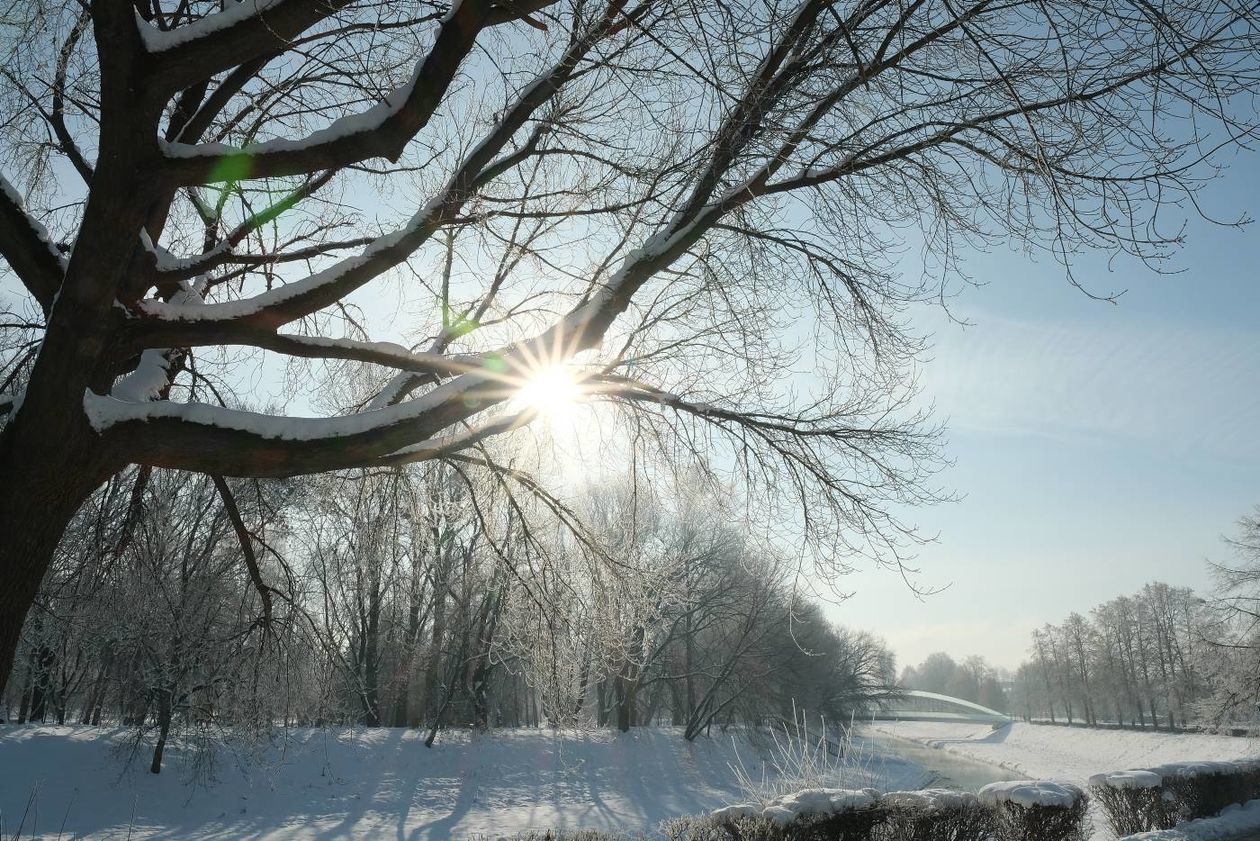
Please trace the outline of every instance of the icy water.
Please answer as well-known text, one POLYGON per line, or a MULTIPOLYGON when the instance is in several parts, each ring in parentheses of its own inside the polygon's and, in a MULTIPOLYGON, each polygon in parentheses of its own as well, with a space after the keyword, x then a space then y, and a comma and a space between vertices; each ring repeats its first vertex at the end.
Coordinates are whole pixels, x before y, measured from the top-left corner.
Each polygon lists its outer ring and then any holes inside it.
POLYGON ((874 756, 888 755, 912 762, 928 770, 937 776, 932 786, 974 791, 991 782, 1016 779, 1022 779, 1021 775, 995 765, 977 761, 911 741, 880 734, 867 732, 860 736, 864 750, 874 756))

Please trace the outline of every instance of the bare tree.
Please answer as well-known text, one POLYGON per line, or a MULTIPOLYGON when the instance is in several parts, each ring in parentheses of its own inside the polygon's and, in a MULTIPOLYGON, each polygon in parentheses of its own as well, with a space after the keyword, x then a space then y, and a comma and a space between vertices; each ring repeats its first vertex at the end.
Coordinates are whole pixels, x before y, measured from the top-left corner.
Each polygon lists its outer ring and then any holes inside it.
POLYGON ((0 249, 22 295, 4 322, 0 449, 0 681, 8 678, 21 625, 66 525, 95 488, 131 463, 241 477, 283 476, 447 458, 511 478, 487 447, 533 419, 509 399, 536 367, 576 359, 587 390, 631 419, 637 442, 726 453, 751 487, 798 502, 809 537, 838 551, 894 552, 907 531, 891 504, 931 497, 923 479, 935 451, 931 431, 905 409, 916 342, 899 326, 902 303, 936 294, 936 283, 900 282, 887 257, 899 226, 919 225, 945 274, 962 242, 1019 241, 1064 257, 1083 246, 1103 246, 1157 261, 1177 239, 1160 234, 1160 207, 1192 198, 1211 150, 1251 136, 1251 111, 1232 107, 1254 90, 1257 52, 1254 2, 1186 0, 1171 6, 1113 0, 1048 5, 1040 0, 753 0, 694 5, 647 0, 459 0, 453 3, 286 0, 76 3, 38 0, 6 15, 0 154, 11 176, 0 191, 0 249), (218 405, 214 386, 233 357, 225 348, 255 348, 297 359, 356 360, 381 371, 375 398, 325 419, 287 418, 218 405), (355 312, 353 293, 410 272, 431 306, 404 346, 375 343, 355 312), (375 191, 407 206, 401 226, 352 213, 349 199, 375 191), (807 397, 792 379, 803 356, 819 375, 807 397))

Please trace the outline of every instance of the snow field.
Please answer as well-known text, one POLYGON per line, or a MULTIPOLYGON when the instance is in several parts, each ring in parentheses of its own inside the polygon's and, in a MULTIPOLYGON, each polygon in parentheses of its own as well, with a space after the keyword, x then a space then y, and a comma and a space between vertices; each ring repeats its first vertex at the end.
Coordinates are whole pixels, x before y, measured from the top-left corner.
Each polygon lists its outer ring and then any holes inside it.
MULTIPOLYGON (((216 751, 209 785, 190 745, 177 745, 161 775, 147 774, 150 748, 141 747, 130 767, 124 763, 133 743, 132 732, 85 726, 0 726, 0 838, 12 837, 25 817, 22 839, 36 834, 91 839, 245 839, 261 841, 386 837, 418 841, 509 835, 527 829, 597 829, 650 833, 663 820, 749 800, 751 794, 738 783, 737 767, 752 780, 773 784, 776 773, 749 739, 729 733, 687 743, 676 728, 646 728, 626 735, 603 731, 503 730, 480 736, 463 731, 443 733, 433 749, 423 747, 424 732, 391 728, 282 731, 264 744, 231 744, 216 751)), ((870 768, 853 769, 856 784, 842 778, 830 784, 853 787, 875 785, 884 790, 922 786, 923 768, 887 757, 870 768)))

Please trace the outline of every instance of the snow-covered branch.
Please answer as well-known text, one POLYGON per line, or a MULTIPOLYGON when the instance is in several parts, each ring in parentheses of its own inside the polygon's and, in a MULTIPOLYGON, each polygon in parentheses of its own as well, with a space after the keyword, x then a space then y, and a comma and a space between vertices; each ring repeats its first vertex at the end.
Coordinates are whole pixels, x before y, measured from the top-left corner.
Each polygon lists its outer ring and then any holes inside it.
MULTIPOLYGON (((459 4, 441 26, 429 54, 417 64, 411 80, 387 95, 383 101, 362 112, 337 119, 329 126, 298 140, 278 139, 238 149, 215 143, 193 146, 167 142, 163 147, 168 159, 165 173, 176 184, 189 185, 244 178, 261 178, 308 173, 334 169, 380 156, 395 162, 416 133, 427 124, 487 21, 492 4, 487 0, 470 0, 459 4)), ((242 23, 216 30, 205 38, 212 39, 242 23)), ((278 0, 271 5, 278 10, 295 0, 278 0)), ((256 15, 245 20, 259 20, 256 15)))
MULTIPOLYGON (((571 43, 553 66, 524 87, 484 138, 468 152, 441 192, 421 208, 404 227, 374 240, 360 254, 342 260, 313 275, 248 299, 188 307, 151 299, 140 302, 140 308, 148 316, 167 321, 189 323, 188 343, 197 343, 195 323, 239 319, 274 329, 331 305, 388 270, 400 264, 459 212, 479 184, 484 184, 487 170, 502 171, 502 160, 515 160, 511 154, 500 160, 500 153, 540 107, 552 99, 562 88, 576 66, 616 23, 626 0, 612 3, 602 21, 571 43)), ((214 333, 214 327, 202 328, 201 332, 214 333)))
POLYGON ((82 406, 93 429, 121 453, 148 464, 236 476, 280 476, 361 466, 427 440, 476 412, 480 400, 502 400, 508 393, 492 374, 486 373, 468 373, 405 403, 352 415, 324 418, 275 416, 200 403, 131 402, 86 391, 82 406))
POLYGON ((48 312, 63 280, 66 262, 44 227, 27 213, 21 196, 9 181, 0 174, 0 253, 44 311, 48 312))

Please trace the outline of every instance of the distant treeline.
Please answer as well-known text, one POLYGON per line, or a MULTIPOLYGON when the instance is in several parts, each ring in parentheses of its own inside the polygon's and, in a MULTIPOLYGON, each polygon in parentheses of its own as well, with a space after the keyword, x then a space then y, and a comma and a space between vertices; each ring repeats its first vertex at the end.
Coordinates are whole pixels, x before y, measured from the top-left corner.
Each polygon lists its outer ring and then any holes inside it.
POLYGON ((979 704, 1000 712, 1008 712, 1008 698, 1002 683, 1002 674, 981 656, 971 656, 959 663, 947 654, 938 652, 928 656, 919 666, 908 666, 903 670, 900 681, 903 687, 942 694, 979 704))
POLYGON ((1092 609, 1088 616, 1073 612, 1059 625, 1048 624, 1032 633, 1030 657, 1016 672, 1011 691, 1012 712, 1025 718, 1092 725, 1105 723, 1132 727, 1181 728, 1193 725, 1220 726, 1249 721, 1251 712, 1243 695, 1226 689, 1238 671, 1252 668, 1238 657, 1240 640, 1235 623, 1219 602, 1204 598, 1188 588, 1153 581, 1132 595, 1116 597, 1092 609))

